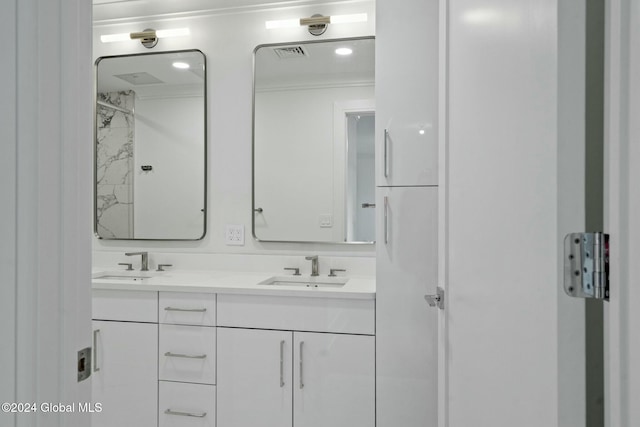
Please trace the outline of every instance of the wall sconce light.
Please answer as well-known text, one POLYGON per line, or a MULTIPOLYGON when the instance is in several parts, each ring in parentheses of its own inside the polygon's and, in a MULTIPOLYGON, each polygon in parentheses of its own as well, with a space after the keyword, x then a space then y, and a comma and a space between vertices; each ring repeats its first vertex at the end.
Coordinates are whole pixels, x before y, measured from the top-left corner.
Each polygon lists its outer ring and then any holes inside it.
POLYGON ((150 29, 146 29, 141 32, 123 33, 119 34, 103 35, 100 38, 103 43, 124 41, 129 40, 140 40, 142 45, 147 48, 153 48, 157 43, 159 38, 164 38, 182 36, 188 36, 190 33, 189 28, 179 28, 177 29, 158 30, 150 29))
POLYGON ((309 33, 315 36, 319 36, 325 32, 328 24, 352 23, 361 22, 367 22, 368 18, 367 13, 361 13, 359 14, 325 16, 318 14, 316 14, 309 18, 294 19, 282 20, 266 21, 265 25, 267 30, 268 29, 288 28, 302 26, 308 26, 309 33))

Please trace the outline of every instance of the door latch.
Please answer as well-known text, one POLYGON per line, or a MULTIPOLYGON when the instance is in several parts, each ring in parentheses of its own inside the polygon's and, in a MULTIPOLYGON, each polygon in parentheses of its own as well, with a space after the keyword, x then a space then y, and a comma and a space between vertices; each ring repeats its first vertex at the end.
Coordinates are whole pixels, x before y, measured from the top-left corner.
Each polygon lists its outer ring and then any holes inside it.
POLYGON ((438 287, 436 291, 438 293, 430 295, 425 295, 424 297, 430 307, 436 307, 436 306, 440 309, 444 310, 444 290, 440 287, 438 287))
POLYGON ((594 233, 571 233, 566 236, 564 242, 564 290, 570 296, 580 298, 588 298, 609 300, 609 235, 601 232, 594 233))
POLYGON ((90 377, 91 373, 91 367, 92 351, 91 347, 88 347, 78 351, 77 362, 77 381, 80 382, 85 380, 90 377))

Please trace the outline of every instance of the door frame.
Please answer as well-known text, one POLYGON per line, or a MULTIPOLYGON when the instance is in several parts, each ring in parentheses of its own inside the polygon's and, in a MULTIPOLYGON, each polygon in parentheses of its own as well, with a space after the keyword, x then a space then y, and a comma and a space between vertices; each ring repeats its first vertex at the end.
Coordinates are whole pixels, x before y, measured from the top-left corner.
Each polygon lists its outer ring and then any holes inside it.
POLYGON ((348 181, 347 172, 348 151, 347 118, 347 114, 352 113, 370 113, 375 114, 375 99, 363 99, 361 100, 340 101, 334 103, 333 108, 333 188, 333 200, 334 212, 333 225, 335 230, 334 235, 340 241, 347 240, 348 230, 347 219, 346 215, 347 209, 347 202, 346 198, 347 192, 346 185, 348 181))
POLYGON ((640 409, 634 403, 640 395, 640 369, 635 361, 640 360, 640 312, 631 308, 639 306, 640 298, 637 285, 632 285, 632 277, 638 277, 640 270, 637 262, 631 262, 640 255, 640 244, 633 237, 639 232, 640 198, 637 182, 640 177, 640 153, 638 141, 640 137, 640 124, 634 119, 640 112, 640 80, 636 77, 640 71, 640 34, 636 28, 640 20, 640 6, 636 0, 612 0, 606 2, 605 71, 605 203, 604 211, 605 229, 610 235, 610 279, 611 293, 610 302, 605 305, 605 344, 604 348, 605 366, 605 422, 608 427, 624 427, 640 424, 640 409))

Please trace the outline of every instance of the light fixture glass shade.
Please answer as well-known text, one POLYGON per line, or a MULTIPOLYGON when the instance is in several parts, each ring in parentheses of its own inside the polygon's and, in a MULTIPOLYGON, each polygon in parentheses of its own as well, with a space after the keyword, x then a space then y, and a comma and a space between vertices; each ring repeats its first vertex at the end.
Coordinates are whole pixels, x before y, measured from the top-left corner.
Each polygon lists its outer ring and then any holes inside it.
POLYGON ((285 20, 280 20, 266 21, 265 24, 266 29, 270 29, 287 28, 296 27, 300 26, 300 20, 298 19, 287 19, 285 20))
POLYGON ((330 17, 330 23, 335 24, 346 23, 367 22, 369 16, 365 13, 359 13, 361 14, 338 15, 330 17))
POLYGON ((114 42, 118 42, 130 40, 130 34, 128 33, 120 33, 122 34, 117 34, 103 35, 99 36, 102 43, 114 42))
MULTIPOLYGON (((155 31, 155 37, 160 38, 165 38, 183 36, 187 36, 191 34, 189 28, 177 28, 175 29, 169 29, 159 30, 155 31)), ((132 39, 131 34, 143 34, 141 33, 133 33, 125 33, 105 35, 101 35, 100 39, 103 43, 127 41, 132 39)))
POLYGON ((182 36, 186 36, 190 35, 190 31, 189 28, 178 28, 174 29, 156 30, 156 35, 158 38, 177 37, 182 36))

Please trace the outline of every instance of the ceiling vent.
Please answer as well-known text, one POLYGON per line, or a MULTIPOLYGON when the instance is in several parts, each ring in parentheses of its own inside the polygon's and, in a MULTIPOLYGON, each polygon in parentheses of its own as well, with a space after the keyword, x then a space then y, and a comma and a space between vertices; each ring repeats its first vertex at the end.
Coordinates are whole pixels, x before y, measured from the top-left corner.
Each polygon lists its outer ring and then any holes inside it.
POLYGON ((303 48, 302 46, 288 46, 286 47, 281 47, 273 49, 276 54, 280 59, 284 59, 304 57, 308 56, 307 52, 303 48))

